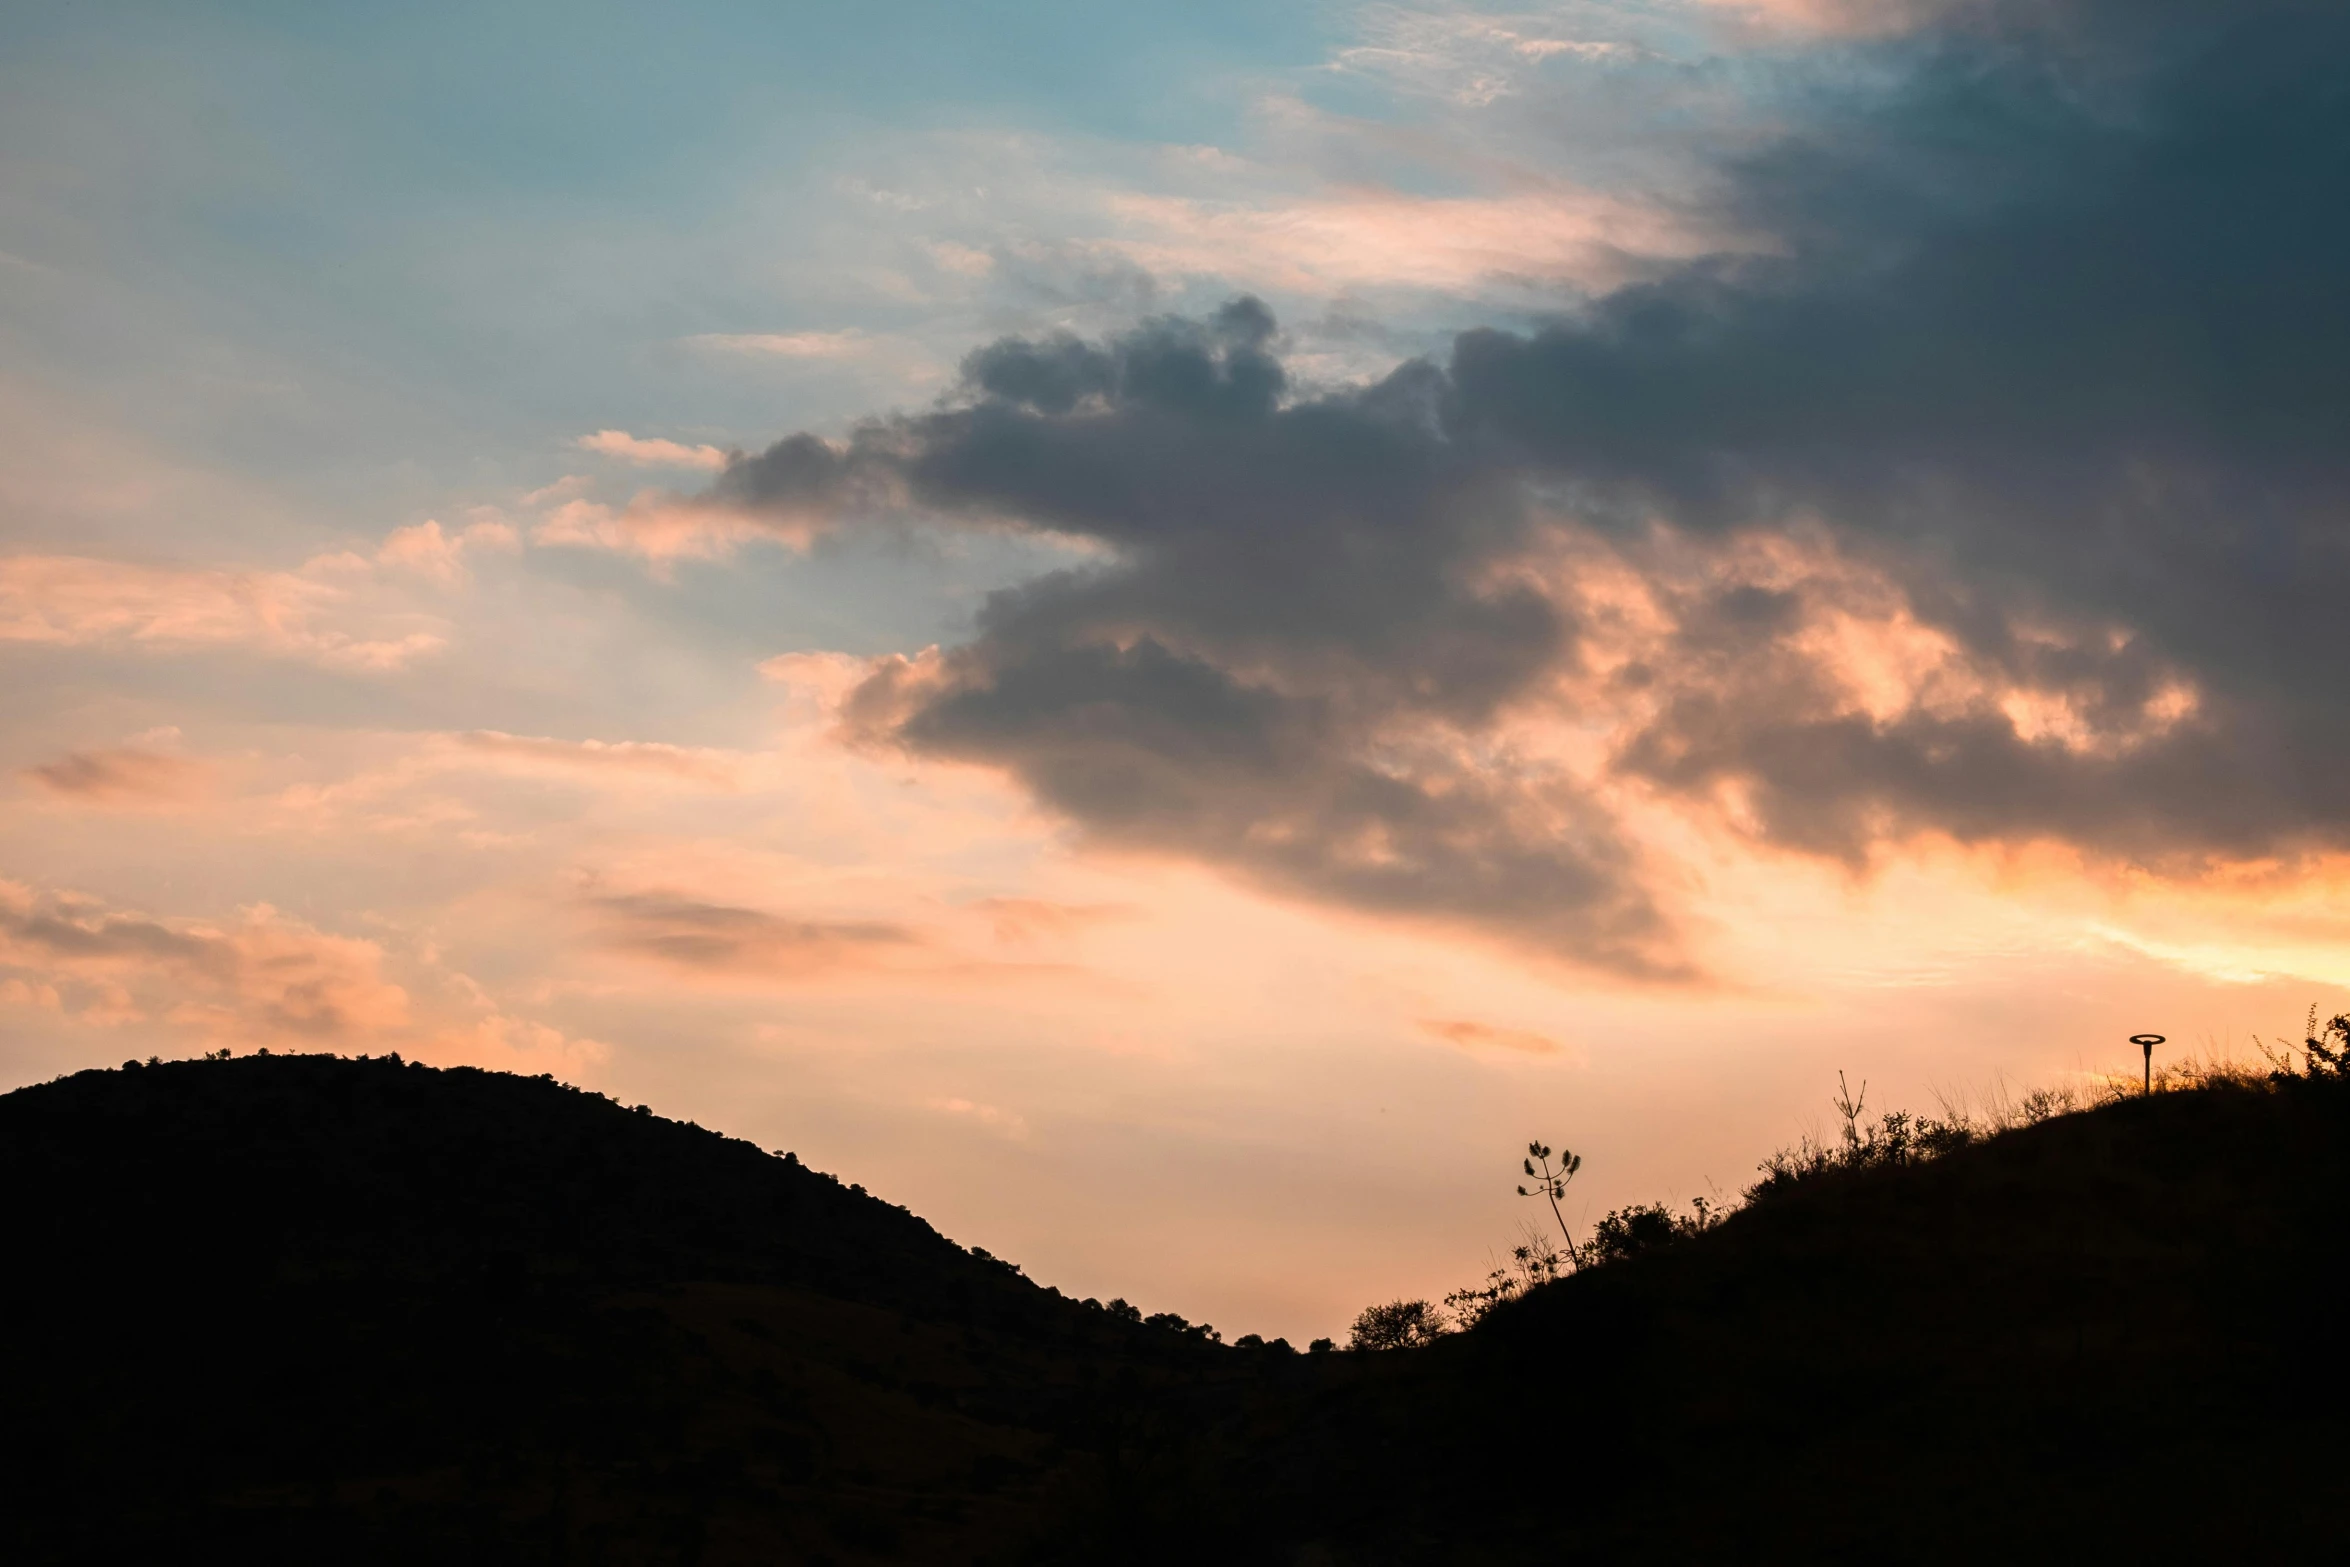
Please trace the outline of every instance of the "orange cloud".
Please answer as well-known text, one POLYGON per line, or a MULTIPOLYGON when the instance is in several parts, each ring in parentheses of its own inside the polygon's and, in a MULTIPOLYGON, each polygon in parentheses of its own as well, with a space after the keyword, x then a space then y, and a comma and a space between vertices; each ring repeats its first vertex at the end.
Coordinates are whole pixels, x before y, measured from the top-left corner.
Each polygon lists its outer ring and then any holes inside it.
POLYGON ((165 921, 103 908, 71 894, 39 894, 19 884, 0 883, 0 964, 26 971, 38 982, 75 988, 84 996, 83 1014, 94 1022, 127 1023, 157 1018, 212 1038, 327 1043, 405 1029, 410 1022, 408 993, 381 974, 382 951, 372 942, 332 936, 286 918, 265 904, 253 906, 237 926, 165 921))
POLYGON ((574 1071, 602 1059, 604 1046, 504 1012, 467 976, 430 969, 434 997, 424 1002, 386 973, 387 953, 378 942, 328 933, 259 903, 232 923, 165 918, 112 908, 78 895, 0 881, 0 970, 15 970, 0 982, 0 1004, 38 1008, 84 1026, 134 1032, 159 1042, 307 1048, 399 1048, 429 1059, 542 1070, 558 1065, 574 1071))
POLYGON ((1557 1055, 1564 1048, 1556 1039, 1533 1031, 1500 1027, 1464 1019, 1421 1019, 1417 1025, 1429 1035, 1468 1049, 1497 1049, 1536 1055, 1557 1055))

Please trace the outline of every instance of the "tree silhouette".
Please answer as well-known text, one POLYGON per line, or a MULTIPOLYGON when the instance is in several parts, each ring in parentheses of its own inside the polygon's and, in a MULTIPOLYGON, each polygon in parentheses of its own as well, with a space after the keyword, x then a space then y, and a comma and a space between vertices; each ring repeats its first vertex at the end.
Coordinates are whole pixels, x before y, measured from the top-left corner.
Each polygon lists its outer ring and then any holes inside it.
POLYGON ((1401 1300, 1364 1309, 1351 1327, 1349 1348, 1360 1351, 1420 1348, 1442 1336, 1448 1328, 1444 1313, 1424 1300, 1401 1300))

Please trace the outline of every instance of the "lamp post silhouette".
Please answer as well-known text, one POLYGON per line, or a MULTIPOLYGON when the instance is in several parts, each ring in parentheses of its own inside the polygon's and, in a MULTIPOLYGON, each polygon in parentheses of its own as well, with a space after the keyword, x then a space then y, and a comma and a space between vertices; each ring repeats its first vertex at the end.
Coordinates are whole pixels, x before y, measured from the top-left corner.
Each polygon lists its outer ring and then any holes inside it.
POLYGON ((2165 1036, 2149 1033, 2132 1035, 2130 1042, 2140 1046, 2144 1054, 2145 1062, 2144 1093, 2151 1095, 2151 1054, 2155 1047, 2166 1042, 2165 1036))

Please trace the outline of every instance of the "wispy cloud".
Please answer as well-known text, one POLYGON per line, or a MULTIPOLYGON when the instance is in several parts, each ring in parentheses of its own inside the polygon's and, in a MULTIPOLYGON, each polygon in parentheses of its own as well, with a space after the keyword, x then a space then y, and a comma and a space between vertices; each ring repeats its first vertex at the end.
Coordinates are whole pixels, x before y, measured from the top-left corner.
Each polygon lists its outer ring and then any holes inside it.
POLYGON ((446 645, 443 632, 414 624, 423 617, 377 614, 365 630, 338 623, 356 608, 351 588, 334 580, 345 563, 337 557, 322 558, 298 573, 168 569, 80 557, 19 555, 0 559, 0 641, 67 646, 115 645, 163 651, 207 647, 237 647, 344 668, 381 671, 397 669, 446 645), (416 629, 399 629, 401 618, 416 629))
POLYGON ((712 903, 685 895, 641 893, 594 897, 590 905, 602 922, 601 938, 606 946, 695 972, 778 978, 795 978, 869 964, 877 958, 919 946, 919 938, 908 928, 891 922, 792 918, 750 908, 712 903))
POLYGON ((999 1135, 1015 1141, 1025 1141, 1030 1134, 1025 1117, 997 1106, 960 1097, 942 1096, 925 1100, 926 1108, 973 1122, 999 1135))
POLYGON ((42 789, 59 796, 96 804, 156 804, 183 801, 203 791, 209 770, 199 762, 165 752, 133 746, 72 751, 54 761, 26 769, 24 776, 42 789))
POLYGON ((996 941, 1013 945, 1065 938, 1100 924, 1133 917, 1136 911, 1129 906, 1112 904, 1069 904, 1046 899, 998 896, 979 900, 970 907, 989 921, 996 941))
POLYGON ((1426 196, 1394 189, 1362 188, 1268 201, 1214 200, 1128 192, 1107 199, 1122 232, 1103 244, 1156 274, 1227 279, 1250 286, 1322 297, 1362 288, 1406 288, 1465 294, 1499 284, 1605 289, 1653 272, 1659 263, 1741 246, 1718 221, 1634 198, 1563 184, 1546 189, 1487 196, 1426 196))
POLYGON ((0 1003, 39 1007, 77 1024, 205 1044, 288 1045, 305 1048, 402 1048, 433 1057, 514 1068, 533 1063, 574 1069, 601 1056, 604 1047, 504 1011, 470 978, 426 964, 432 996, 422 1000, 387 973, 387 952, 378 941, 332 934, 262 903, 246 907, 234 922, 176 919, 121 909, 79 894, 0 880, 0 970, 14 971, 0 988, 0 1003))
POLYGON ((685 339, 691 346, 721 353, 805 360, 854 360, 876 352, 880 341, 860 330, 849 329, 832 331, 808 331, 792 333, 700 334, 685 339))
POLYGON ((1423 1032, 1457 1046, 1474 1050, 1495 1050, 1534 1055, 1558 1055, 1564 1050, 1560 1042, 1549 1036, 1535 1031, 1503 1027, 1465 1019, 1422 1019, 1418 1025, 1423 1032))
POLYGON ((687 445, 663 438, 641 438, 620 430, 606 429, 578 438, 573 444, 581 449, 644 467, 672 467, 715 471, 723 468, 727 460, 727 453, 714 445, 687 445))
POLYGON ((464 757, 534 771, 647 773, 711 787, 732 788, 741 785, 748 759, 733 753, 654 742, 555 739, 482 730, 455 734, 444 741, 464 757))
POLYGON ((1759 30, 1864 37, 1903 32, 1928 24, 1939 15, 1958 9, 1966 0, 1698 0, 1700 4, 1722 13, 1729 21, 1759 30))

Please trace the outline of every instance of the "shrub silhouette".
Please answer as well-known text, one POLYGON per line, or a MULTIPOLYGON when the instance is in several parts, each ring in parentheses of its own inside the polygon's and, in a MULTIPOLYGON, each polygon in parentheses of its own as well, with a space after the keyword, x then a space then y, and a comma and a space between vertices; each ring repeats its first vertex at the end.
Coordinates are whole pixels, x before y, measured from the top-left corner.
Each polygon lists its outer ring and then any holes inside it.
POLYGON ((1488 1273, 1485 1284, 1456 1290, 1446 1296, 1443 1303, 1463 1330, 1473 1327, 1495 1308, 1540 1285, 1565 1277, 1575 1266, 1569 1253, 1552 1243, 1541 1231, 1528 1224, 1522 1230, 1520 1243, 1511 1249, 1508 1260, 1488 1273))
POLYGON ((1444 1335, 1448 1326, 1443 1311, 1424 1300, 1401 1300, 1366 1308, 1351 1326, 1349 1348, 1355 1350, 1391 1350, 1421 1347, 1444 1335))
POLYGON ((2279 1081, 2293 1078, 2350 1080, 2350 1014, 2337 1014, 2319 1029, 2319 1008, 2313 1003, 2308 1010, 2301 1049, 2303 1059, 2295 1065, 2292 1046, 2273 1047, 2255 1037, 2253 1042, 2270 1065, 2270 1079, 2279 1081))
POLYGON ((1664 1203, 1633 1204, 1606 1214, 1595 1226, 1593 1235, 1584 1248, 1585 1266, 1598 1266, 1621 1260, 1712 1228, 1728 1216, 1726 1208, 1698 1197, 1687 1214, 1676 1213, 1664 1203))

